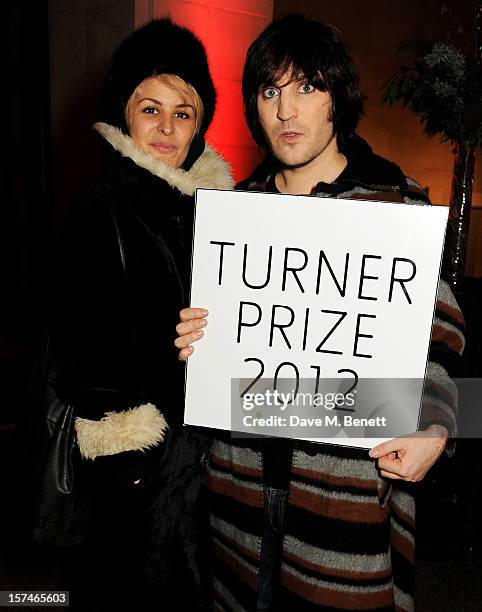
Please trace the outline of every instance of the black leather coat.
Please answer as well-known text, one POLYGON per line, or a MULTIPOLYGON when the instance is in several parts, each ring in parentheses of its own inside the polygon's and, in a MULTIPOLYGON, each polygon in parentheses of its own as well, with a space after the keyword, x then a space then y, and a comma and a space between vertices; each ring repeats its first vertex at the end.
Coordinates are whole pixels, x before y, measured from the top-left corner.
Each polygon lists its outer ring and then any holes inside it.
POLYGON ((110 548, 109 561, 103 564, 104 579, 107 567, 116 567, 111 572, 113 580, 122 580, 119 568, 147 566, 151 583, 184 585, 186 601, 197 597, 192 586, 199 585, 197 513, 208 444, 206 436, 182 426, 184 370, 173 344, 179 309, 188 306, 194 197, 196 187, 233 188, 229 166, 208 147, 196 143, 198 150, 190 153, 186 169, 169 168, 136 149, 130 138, 111 126, 100 124, 97 128, 106 140, 106 162, 95 188, 70 210, 62 234, 58 260, 57 295, 52 328, 54 353, 59 366, 60 394, 75 405, 76 414, 87 426, 87 434, 77 430, 86 479, 91 482, 95 508, 88 555, 95 556, 98 548, 110 548), (149 405, 149 419, 142 421, 141 442, 137 437, 137 423, 130 418, 149 405), (168 428, 150 432, 153 411, 155 419, 164 418, 168 428), (106 433, 104 414, 118 428, 106 433), (141 535, 129 527, 134 524, 146 526, 141 535), (129 443, 119 448, 119 440, 127 437, 129 443), (151 433, 164 441, 153 443, 151 433), (138 547, 140 538, 146 545, 138 547), (143 559, 136 558, 140 549, 143 559))

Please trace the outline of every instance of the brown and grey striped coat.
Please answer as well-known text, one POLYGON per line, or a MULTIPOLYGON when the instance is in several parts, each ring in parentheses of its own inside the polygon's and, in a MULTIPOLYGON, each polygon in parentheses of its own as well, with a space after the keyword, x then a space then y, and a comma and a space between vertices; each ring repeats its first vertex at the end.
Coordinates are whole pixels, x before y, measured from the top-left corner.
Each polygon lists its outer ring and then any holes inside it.
MULTIPOLYGON (((280 611, 297 612, 348 610, 413 611, 413 574, 415 543, 415 507, 411 484, 390 483, 378 476, 375 463, 363 449, 295 442, 291 467, 282 554, 280 611)), ((222 611, 256 611, 258 570, 263 526, 263 455, 261 441, 225 438, 217 437, 213 445, 207 477, 211 494, 211 524, 214 547, 214 609, 222 611)), ((447 284, 440 280, 427 375, 431 381, 424 403, 424 418, 443 423, 453 430, 455 397, 449 376, 450 368, 464 346, 463 317, 447 284)), ((312 194, 317 196, 401 202, 417 205, 429 204, 426 194, 415 182, 404 178, 398 167, 370 153, 362 159, 349 159, 348 170, 332 185, 319 183, 312 194)), ((259 191, 271 190, 273 183, 268 173, 260 177, 259 170, 254 180, 244 182, 240 188, 259 191)))

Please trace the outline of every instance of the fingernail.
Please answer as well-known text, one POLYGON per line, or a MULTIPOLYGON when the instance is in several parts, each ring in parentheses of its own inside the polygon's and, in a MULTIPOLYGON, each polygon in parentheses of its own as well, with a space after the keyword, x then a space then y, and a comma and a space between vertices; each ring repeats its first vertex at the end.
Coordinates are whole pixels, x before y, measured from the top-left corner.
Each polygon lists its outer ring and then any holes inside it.
POLYGON ((200 309, 200 311, 202 314, 202 316, 204 316, 208 315, 208 310, 204 309, 200 309))
POLYGON ((197 330, 199 331, 195 331, 193 334, 195 338, 199 338, 202 337, 203 333, 201 330, 197 330))
POLYGON ((200 327, 205 327, 207 325, 207 321, 203 319, 199 321, 198 326, 198 327, 202 328, 200 327))
POLYGON ((376 450, 372 449, 369 452, 369 456, 373 458, 377 457, 377 453, 378 454, 376 450))

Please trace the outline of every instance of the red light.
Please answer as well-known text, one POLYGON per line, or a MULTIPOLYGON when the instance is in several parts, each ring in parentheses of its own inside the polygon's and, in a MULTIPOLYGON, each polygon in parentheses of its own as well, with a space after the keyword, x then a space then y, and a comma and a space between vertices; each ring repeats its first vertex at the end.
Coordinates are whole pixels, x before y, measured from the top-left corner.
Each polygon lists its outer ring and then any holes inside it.
POLYGON ((205 46, 217 93, 217 104, 215 116, 206 138, 222 156, 231 164, 236 182, 246 177, 260 161, 260 153, 251 137, 244 120, 241 92, 241 79, 244 60, 247 49, 251 43, 273 18, 273 0, 232 0, 228 3, 222 0, 193 0, 189 3, 178 0, 169 0, 165 3, 167 12, 173 21, 192 30, 201 40, 205 46))

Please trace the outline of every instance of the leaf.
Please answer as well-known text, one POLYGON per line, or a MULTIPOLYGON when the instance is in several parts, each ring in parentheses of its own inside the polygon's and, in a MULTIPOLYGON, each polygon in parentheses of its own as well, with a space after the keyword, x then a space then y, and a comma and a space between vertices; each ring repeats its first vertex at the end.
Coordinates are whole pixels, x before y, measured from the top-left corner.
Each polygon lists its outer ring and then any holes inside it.
POLYGON ((397 77, 398 73, 394 73, 387 79, 382 83, 381 88, 383 90, 387 90, 390 85, 397 77))
POLYGON ((400 97, 400 92, 399 81, 397 80, 392 83, 392 84, 389 89, 391 98, 395 101, 397 101, 400 97))
POLYGON ((382 103, 388 104, 391 106, 395 105, 394 104, 394 102, 391 96, 389 91, 386 91, 383 98, 382 99, 382 103))
POLYGON ((401 95, 405 95, 409 90, 411 88, 412 84, 410 77, 406 76, 401 80, 400 87, 400 91, 401 95))

